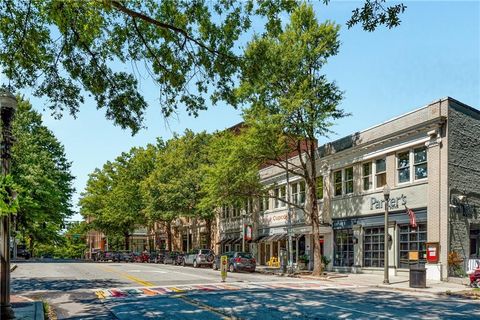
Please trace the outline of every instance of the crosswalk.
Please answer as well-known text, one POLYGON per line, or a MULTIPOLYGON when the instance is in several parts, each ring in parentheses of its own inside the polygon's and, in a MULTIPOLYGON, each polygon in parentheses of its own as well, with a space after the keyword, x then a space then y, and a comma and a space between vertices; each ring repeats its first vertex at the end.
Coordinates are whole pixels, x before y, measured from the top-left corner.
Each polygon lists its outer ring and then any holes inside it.
POLYGON ((197 284, 193 285, 162 286, 146 287, 124 288, 96 289, 94 291, 95 295, 100 299, 136 298, 183 293, 207 292, 222 291, 245 290, 266 290, 285 289, 308 290, 318 290, 339 287, 355 287, 347 284, 337 284, 315 281, 310 282, 288 281, 284 282, 246 282, 224 283, 197 284))

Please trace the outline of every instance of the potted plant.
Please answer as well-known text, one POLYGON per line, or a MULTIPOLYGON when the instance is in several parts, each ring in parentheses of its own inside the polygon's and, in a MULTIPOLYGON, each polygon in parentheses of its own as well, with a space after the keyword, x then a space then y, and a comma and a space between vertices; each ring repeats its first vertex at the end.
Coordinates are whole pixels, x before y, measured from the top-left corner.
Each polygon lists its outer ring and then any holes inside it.
POLYGON ((305 254, 298 256, 298 268, 301 270, 305 270, 307 267, 309 260, 309 256, 305 254))

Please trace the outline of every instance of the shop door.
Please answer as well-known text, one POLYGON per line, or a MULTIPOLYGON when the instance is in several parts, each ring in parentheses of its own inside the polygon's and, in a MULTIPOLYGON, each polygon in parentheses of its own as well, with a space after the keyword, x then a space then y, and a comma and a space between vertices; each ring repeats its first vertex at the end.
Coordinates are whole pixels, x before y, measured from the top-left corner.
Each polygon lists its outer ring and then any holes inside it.
POLYGON ((271 244, 269 243, 265 243, 265 258, 264 263, 265 265, 267 261, 269 261, 271 256, 270 253, 271 244))

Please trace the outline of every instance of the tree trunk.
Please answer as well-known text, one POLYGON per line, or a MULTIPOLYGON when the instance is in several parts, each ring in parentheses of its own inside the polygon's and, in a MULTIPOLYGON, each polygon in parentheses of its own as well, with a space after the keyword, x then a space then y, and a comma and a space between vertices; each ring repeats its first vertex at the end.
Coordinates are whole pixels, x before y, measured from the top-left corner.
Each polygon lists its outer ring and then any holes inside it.
POLYGON ((167 221, 166 224, 167 242, 167 247, 168 251, 172 251, 172 234, 171 225, 171 221, 167 221))
POLYGON ((317 180, 316 173, 315 153, 316 145, 314 141, 310 141, 310 144, 308 152, 310 153, 310 170, 307 174, 307 182, 309 186, 309 211, 312 224, 314 242, 313 246, 314 256, 314 266, 312 275, 318 276, 323 273, 323 269, 321 252, 320 233, 319 229, 320 225, 318 209, 318 205, 316 191, 316 182, 317 180))
POLYGON ((208 249, 213 249, 212 246, 211 240, 212 224, 212 219, 210 218, 206 218, 205 220, 207 233, 206 242, 207 242, 206 245, 208 249))
POLYGON ((129 245, 130 236, 129 232, 125 232, 124 234, 125 242, 125 250, 127 250, 128 251, 130 247, 129 245))
POLYGON ((31 257, 34 257, 34 243, 33 236, 31 235, 28 237, 30 238, 29 245, 29 249, 31 257))

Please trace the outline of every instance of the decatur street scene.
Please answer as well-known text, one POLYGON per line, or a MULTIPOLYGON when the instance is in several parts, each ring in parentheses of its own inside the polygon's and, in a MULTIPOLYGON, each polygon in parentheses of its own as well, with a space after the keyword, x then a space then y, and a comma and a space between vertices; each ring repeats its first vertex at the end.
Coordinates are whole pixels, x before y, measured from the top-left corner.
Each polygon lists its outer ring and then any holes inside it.
POLYGON ((480 2, 359 0, 355 1, 232 1, 0 0, 0 319, 54 320, 59 319, 233 319, 478 319, 480 315, 480 2))

